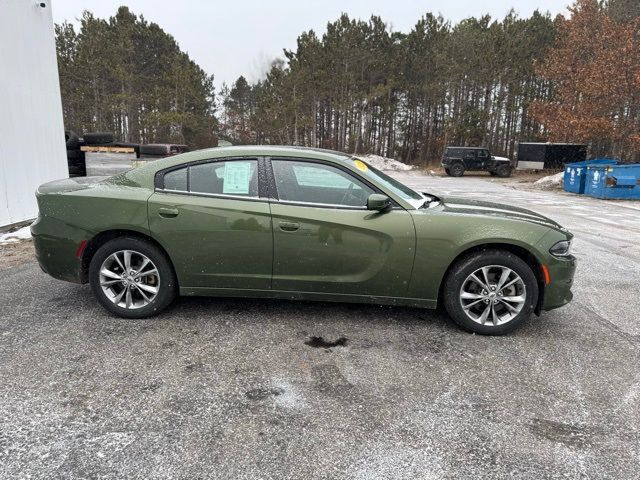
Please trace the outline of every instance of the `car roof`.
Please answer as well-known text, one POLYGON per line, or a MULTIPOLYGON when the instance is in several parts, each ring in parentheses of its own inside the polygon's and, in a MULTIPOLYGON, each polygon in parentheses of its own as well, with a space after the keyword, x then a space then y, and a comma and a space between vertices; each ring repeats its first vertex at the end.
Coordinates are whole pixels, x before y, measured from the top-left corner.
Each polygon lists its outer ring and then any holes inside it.
POLYGON ((246 146, 228 146, 197 150, 157 160, 153 162, 156 171, 186 163, 197 161, 226 157, 243 156, 280 156, 291 157, 302 156, 306 158, 312 158, 337 162, 343 162, 349 159, 351 155, 341 152, 309 147, 276 146, 264 145, 248 145, 246 146))
POLYGON ((129 178, 141 184, 146 184, 145 179, 153 177, 157 171, 182 165, 187 163, 229 157, 252 156, 287 157, 298 157, 316 159, 345 164, 353 156, 344 152, 310 147, 286 146, 256 145, 247 145, 245 146, 232 146, 216 147, 192 151, 151 161, 145 165, 127 172, 129 178))

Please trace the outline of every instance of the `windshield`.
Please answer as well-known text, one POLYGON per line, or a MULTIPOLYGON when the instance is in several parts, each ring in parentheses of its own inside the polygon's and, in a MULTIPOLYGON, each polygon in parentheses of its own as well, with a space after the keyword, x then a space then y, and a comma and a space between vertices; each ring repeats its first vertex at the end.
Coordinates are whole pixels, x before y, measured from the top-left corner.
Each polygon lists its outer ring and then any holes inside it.
POLYGON ((367 163, 354 157, 354 160, 358 169, 364 176, 374 180, 381 184, 393 193, 412 204, 415 208, 419 208, 425 203, 425 196, 417 192, 395 179, 391 177, 367 163), (362 165, 358 165, 359 161, 362 165))

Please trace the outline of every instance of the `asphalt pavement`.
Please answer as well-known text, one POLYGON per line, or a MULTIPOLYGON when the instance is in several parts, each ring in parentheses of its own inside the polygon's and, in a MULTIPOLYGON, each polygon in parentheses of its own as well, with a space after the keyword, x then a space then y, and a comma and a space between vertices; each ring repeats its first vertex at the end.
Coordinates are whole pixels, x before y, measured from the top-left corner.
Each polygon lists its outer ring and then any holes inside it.
POLYGON ((533 319, 508 337, 483 337, 462 332, 441 313, 419 309, 342 304, 235 299, 183 298, 159 318, 127 321, 109 316, 93 299, 89 287, 56 281, 42 273, 33 261, 2 271, 0 279, 0 478, 133 478, 324 479, 549 478, 639 478, 640 465, 640 204, 598 201, 553 191, 531 191, 514 179, 506 182, 482 176, 453 179, 404 172, 395 174, 412 185, 439 195, 462 195, 525 206, 556 219, 576 234, 575 251, 579 263, 572 304, 533 319))

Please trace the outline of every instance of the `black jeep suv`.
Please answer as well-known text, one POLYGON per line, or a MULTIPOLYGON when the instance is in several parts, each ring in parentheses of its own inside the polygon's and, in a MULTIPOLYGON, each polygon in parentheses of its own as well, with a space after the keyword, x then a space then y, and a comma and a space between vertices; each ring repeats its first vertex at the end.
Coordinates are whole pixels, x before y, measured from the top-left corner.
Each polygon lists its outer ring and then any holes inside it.
POLYGON ((447 147, 443 156, 441 164, 444 168, 447 175, 458 177, 462 176, 466 170, 487 171, 494 176, 507 177, 511 176, 512 168, 509 158, 501 157, 491 155, 488 149, 476 147, 447 147))

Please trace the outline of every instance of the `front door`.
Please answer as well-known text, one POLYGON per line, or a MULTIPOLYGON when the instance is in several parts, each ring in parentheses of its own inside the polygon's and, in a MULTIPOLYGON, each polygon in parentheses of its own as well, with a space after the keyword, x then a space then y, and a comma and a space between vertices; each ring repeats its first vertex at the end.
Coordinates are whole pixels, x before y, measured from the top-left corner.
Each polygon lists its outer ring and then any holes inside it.
POLYGON ((271 202, 273 225, 274 257, 272 286, 273 290, 339 294, 402 297, 406 295, 414 258, 415 232, 412 218, 408 212, 399 207, 384 213, 366 210, 366 201, 369 195, 377 192, 368 184, 347 171, 315 160, 295 159, 271 159, 278 199, 271 202))
POLYGON ((487 168, 490 160, 491 158, 488 150, 482 149, 481 149, 477 151, 477 168, 479 169, 483 169, 483 170, 487 168))
POLYGON ((481 167, 478 160, 476 150, 472 149, 468 149, 464 151, 463 159, 464 159, 465 168, 471 170, 480 169, 481 167))
POLYGON ((258 160, 254 158, 237 158, 194 164, 165 173, 162 188, 157 189, 148 202, 149 225, 153 236, 165 247, 173 262, 181 288, 196 288, 269 289, 271 281, 273 242, 269 204, 267 198, 261 198, 258 186, 258 160))

